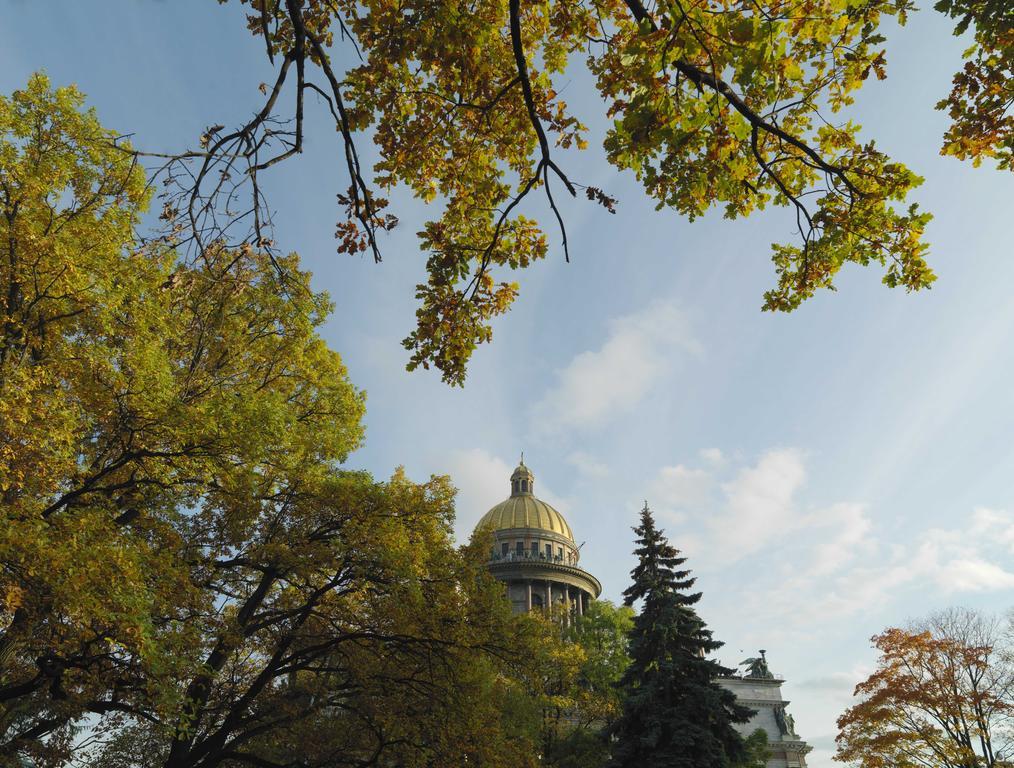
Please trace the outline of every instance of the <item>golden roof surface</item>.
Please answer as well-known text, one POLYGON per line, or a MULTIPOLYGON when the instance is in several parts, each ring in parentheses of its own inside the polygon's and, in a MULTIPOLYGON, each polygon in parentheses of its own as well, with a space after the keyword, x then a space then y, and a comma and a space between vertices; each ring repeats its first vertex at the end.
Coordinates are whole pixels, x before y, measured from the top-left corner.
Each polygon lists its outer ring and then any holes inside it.
POLYGON ((495 531, 526 528, 553 532, 574 541, 572 530, 560 512, 545 502, 535 497, 531 491, 535 477, 522 462, 512 475, 511 480, 512 492, 509 498, 490 509, 481 519, 476 527, 489 529, 495 531), (524 485, 520 484, 522 480, 527 481, 524 485))

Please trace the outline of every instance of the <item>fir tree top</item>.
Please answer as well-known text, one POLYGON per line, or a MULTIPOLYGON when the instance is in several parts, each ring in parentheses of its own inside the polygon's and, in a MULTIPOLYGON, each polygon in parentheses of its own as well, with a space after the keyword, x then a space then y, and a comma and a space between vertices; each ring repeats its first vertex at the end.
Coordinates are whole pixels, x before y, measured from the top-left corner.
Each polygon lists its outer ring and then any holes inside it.
MULTIPOLYGON (((641 523, 633 529, 637 536, 635 553, 638 557, 638 563, 631 572, 633 583, 624 592, 624 603, 629 606, 636 601, 652 595, 687 590, 693 587, 696 579, 690 576, 690 570, 677 570, 686 560, 668 541, 664 535, 657 527, 646 501, 641 513, 641 523)), ((700 598, 700 592, 683 596, 686 605, 695 604, 700 598)))

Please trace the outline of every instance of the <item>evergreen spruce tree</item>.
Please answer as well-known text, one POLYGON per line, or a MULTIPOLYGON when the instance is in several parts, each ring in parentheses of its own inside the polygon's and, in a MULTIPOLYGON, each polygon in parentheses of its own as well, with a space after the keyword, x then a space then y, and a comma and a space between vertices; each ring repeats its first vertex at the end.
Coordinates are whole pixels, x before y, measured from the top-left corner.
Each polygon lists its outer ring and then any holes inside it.
POLYGON ((631 662, 619 684, 624 703, 620 718, 606 731, 612 742, 611 768, 727 768, 747 758, 744 742, 732 725, 748 721, 752 710, 737 704, 733 694, 719 686, 715 679, 733 672, 707 656, 722 647, 693 608, 702 594, 690 592, 695 582, 688 570, 679 570, 686 560, 656 527, 651 512, 645 503, 640 526, 636 527, 638 564, 632 571, 633 583, 624 593, 626 605, 642 601, 630 638, 631 662))

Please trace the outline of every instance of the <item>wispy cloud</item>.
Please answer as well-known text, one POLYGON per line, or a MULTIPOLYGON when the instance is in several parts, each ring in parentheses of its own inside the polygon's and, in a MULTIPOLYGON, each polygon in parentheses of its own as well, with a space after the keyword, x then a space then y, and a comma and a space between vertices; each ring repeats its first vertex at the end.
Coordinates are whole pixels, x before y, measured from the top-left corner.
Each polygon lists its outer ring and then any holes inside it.
POLYGON ((583 451, 574 451, 567 458, 567 462, 573 466, 583 475, 587 477, 599 478, 608 476, 610 472, 608 465, 592 456, 592 455, 583 451))
POLYGON ((973 537, 988 536, 996 544, 1007 549, 1009 553, 1014 554, 1014 517, 1009 512, 982 507, 973 511, 972 526, 970 533, 973 537))
POLYGON ((610 323, 608 336, 598 349, 583 352, 574 357, 566 367, 557 372, 555 384, 533 408, 534 427, 537 431, 546 432, 597 427, 617 416, 627 413, 671 371, 674 360, 682 354, 700 352, 700 344, 694 339, 685 316, 672 304, 657 302, 638 312, 615 319, 610 323))
POLYGON ((793 683, 793 687, 810 691, 817 691, 829 697, 839 698, 845 701, 851 699, 855 686, 869 675, 874 670, 866 665, 860 664, 847 671, 839 671, 820 676, 806 678, 793 683))
POLYGON ((1014 513, 982 507, 954 516, 954 526, 917 529, 902 544, 878 526, 867 505, 847 500, 814 505, 800 499, 807 477, 804 453, 791 447, 768 450, 749 465, 692 467, 680 464, 660 468, 653 486, 652 505, 677 529, 671 533, 694 557, 694 565, 714 572, 748 562, 754 578, 743 594, 743 604, 769 617, 778 617, 782 626, 797 626, 850 615, 896 601, 915 589, 930 587, 942 597, 1014 589, 1010 552, 1014 551, 1014 513), (679 511, 693 508, 693 516, 679 511))
POLYGON ((834 573, 862 554, 874 554, 878 544, 872 539, 872 524, 864 504, 845 502, 838 502, 811 515, 800 524, 814 529, 817 540, 812 550, 811 566, 808 572, 811 577, 834 573))
POLYGON ((955 516, 954 528, 934 527, 915 533, 909 543, 892 545, 875 526, 862 505, 838 503, 812 515, 790 540, 771 555, 794 566, 788 575, 772 572, 780 587, 774 590, 771 579, 760 579, 751 590, 754 597, 764 596, 766 612, 784 616, 788 623, 803 626, 872 610, 903 600, 915 590, 929 589, 946 601, 962 594, 992 592, 1014 589, 1014 576, 1003 536, 1014 526, 1014 514, 992 510, 987 518, 978 510, 955 516))
POLYGON ((796 505, 794 496, 805 480, 804 454, 794 448, 772 449, 762 455, 755 465, 741 469, 732 480, 723 486, 726 496, 725 508, 712 519, 711 526, 721 544, 721 552, 713 553, 729 561, 740 559, 763 548, 771 541, 804 524, 805 518, 796 505))
POLYGON ((714 465, 718 465, 724 462, 725 458, 723 452, 718 448, 703 448, 699 453, 700 457, 707 462, 714 465))
POLYGON ((707 470, 678 464, 673 466, 662 467, 649 488, 650 503, 653 509, 673 522, 681 522, 685 517, 684 513, 706 504, 714 482, 712 474, 707 470))

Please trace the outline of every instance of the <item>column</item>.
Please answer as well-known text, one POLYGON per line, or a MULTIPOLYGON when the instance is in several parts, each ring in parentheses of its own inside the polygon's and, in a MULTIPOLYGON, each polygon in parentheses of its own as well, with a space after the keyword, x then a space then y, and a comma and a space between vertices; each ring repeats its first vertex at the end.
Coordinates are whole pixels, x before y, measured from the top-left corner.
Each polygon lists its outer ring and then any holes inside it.
POLYGON ((551 613, 553 609, 553 603, 552 586, 550 581, 547 581, 546 584, 547 603, 548 611, 551 613))
POLYGON ((579 617, 583 617, 583 611, 584 595, 583 591, 579 591, 577 599, 577 613, 579 617))
POLYGON ((532 584, 530 580, 526 580, 527 594, 527 611, 531 613, 532 607, 532 584))

